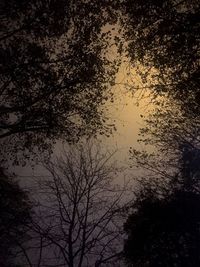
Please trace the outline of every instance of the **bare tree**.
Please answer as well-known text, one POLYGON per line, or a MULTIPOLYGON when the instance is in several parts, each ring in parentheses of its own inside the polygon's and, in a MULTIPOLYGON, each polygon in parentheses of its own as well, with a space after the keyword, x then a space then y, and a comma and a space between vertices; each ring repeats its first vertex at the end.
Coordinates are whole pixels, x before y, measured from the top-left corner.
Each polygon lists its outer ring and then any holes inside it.
POLYGON ((119 170, 110 161, 114 153, 101 152, 99 145, 95 145, 91 141, 64 151, 63 157, 53 160, 44 164, 50 174, 50 178, 40 181, 40 187, 41 199, 38 210, 37 220, 33 224, 34 231, 42 238, 43 256, 40 255, 40 262, 42 266, 52 265, 53 266, 67 266, 71 267, 92 266, 99 266, 120 255, 122 248, 122 239, 121 232, 123 223, 120 216, 121 209, 124 204, 126 182, 123 186, 115 185, 113 177, 116 177, 119 170))

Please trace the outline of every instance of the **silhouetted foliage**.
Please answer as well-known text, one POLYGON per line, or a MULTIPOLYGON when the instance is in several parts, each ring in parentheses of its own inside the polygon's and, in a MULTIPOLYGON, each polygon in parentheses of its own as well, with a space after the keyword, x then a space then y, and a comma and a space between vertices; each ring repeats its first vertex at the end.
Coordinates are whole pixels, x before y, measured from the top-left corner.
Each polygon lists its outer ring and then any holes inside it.
POLYGON ((182 155, 182 146, 186 144, 197 150, 199 149, 199 128, 200 130, 199 111, 200 104, 199 101, 199 38, 199 1, 175 1, 171 0, 157 1, 152 0, 148 1, 143 1, 121 0, 121 6, 125 16, 121 19, 125 37, 128 42, 127 47, 127 52, 131 60, 132 66, 137 66, 138 62, 141 67, 137 69, 144 84, 144 88, 150 88, 153 96, 152 100, 154 104, 154 108, 146 116, 145 121, 145 125, 140 131, 140 141, 146 145, 151 145, 156 148, 152 154, 145 151, 139 151, 131 149, 131 157, 136 165, 149 170, 153 173, 157 173, 161 177, 169 180, 170 176, 174 178, 174 173, 180 170, 180 166, 179 162, 182 155))
POLYGON ((128 266, 148 266, 157 267, 155 266, 171 267, 175 266, 186 267, 196 267, 200 265, 200 215, 199 211, 200 207, 200 195, 192 192, 177 191, 167 199, 160 199, 148 194, 143 198, 139 199, 135 207, 135 212, 129 216, 124 228, 128 236, 124 246, 124 253, 128 266))
MULTIPOLYGON (((170 176, 171 184, 166 182, 170 177, 164 177, 165 171, 161 179, 155 180, 141 180, 141 188, 133 206, 133 212, 129 217, 124 227, 124 229, 128 236, 124 246, 124 253, 128 266, 153 266, 151 267, 161 266, 172 267, 170 266, 191 267, 199 266, 200 262, 200 215, 199 211, 200 207, 200 185, 199 180, 200 176, 199 169, 199 151, 186 143, 180 148, 181 152, 181 156, 178 163, 179 174, 174 177, 170 176)), ((162 167, 153 174, 161 172, 162 167)), ((156 169, 157 165, 155 161, 153 167, 156 169)), ((150 164, 147 161, 147 166, 150 164)))
POLYGON ((200 221, 199 210, 200 206, 199 183, 199 100, 199 17, 199 1, 172 1, 168 0, 162 1, 139 1, 125 0, 121 2, 126 15, 121 21, 125 27, 125 36, 129 42, 127 50, 132 62, 133 66, 139 61, 145 68, 139 72, 145 84, 149 72, 153 69, 152 80, 149 86, 155 96, 155 109, 146 120, 146 127, 141 129, 141 141, 147 145, 151 144, 156 147, 158 154, 131 149, 131 156, 137 166, 150 171, 152 176, 157 176, 152 180, 147 178, 141 181, 144 190, 137 197, 132 213, 125 224, 125 228, 128 238, 125 242, 124 253, 128 266, 168 266, 200 266, 200 221), (162 95, 166 98, 158 98, 162 95))
POLYGON ((7 143, 7 152, 15 153, 15 148, 20 151, 20 144, 23 151, 30 150, 37 146, 40 151, 50 149, 52 141, 62 138, 68 141, 74 141, 86 134, 106 131, 109 135, 110 127, 104 123, 106 119, 99 107, 107 100, 107 87, 113 81, 117 66, 116 61, 111 63, 108 59, 106 50, 109 46, 109 41, 111 37, 109 32, 103 32, 102 27, 107 23, 113 23, 117 20, 107 7, 109 1, 100 2, 88 1, 53 1, 25 1, 4 1, 2 5, 2 12, 1 59, 1 64, 0 115, 0 138, 8 137, 5 142, 7 143), (12 147, 9 151, 8 143, 12 147))
POLYGON ((196 182, 199 178, 199 168, 200 164, 199 149, 200 145, 199 138, 199 120, 198 116, 190 118, 180 110, 178 106, 172 103, 169 99, 165 99, 163 105, 159 106, 154 105, 154 110, 144 118, 145 125, 146 126, 140 129, 140 142, 147 147, 146 151, 145 150, 137 150, 133 148, 130 149, 130 157, 131 161, 130 164, 148 172, 147 179, 160 180, 162 184, 167 183, 172 189, 172 184, 177 182, 174 181, 177 179, 183 183, 187 184, 187 181, 196 182), (152 145, 153 149, 153 152, 148 151, 148 145, 152 145))
POLYGON ((155 95, 162 95, 166 93, 181 104, 184 111, 188 114, 193 115, 194 113, 199 115, 199 94, 200 96, 199 83, 199 20, 200 10, 199 1, 193 1, 183 0, 178 1, 174 0, 166 0, 162 1, 152 0, 147 1, 143 0, 122 0, 121 3, 124 14, 122 21, 125 31, 125 36, 128 43, 128 55, 130 56, 133 66, 138 60, 147 70, 140 73, 143 80, 145 82, 148 74, 151 69, 157 70, 153 76, 152 84, 150 85, 154 90, 155 95))
POLYGON ((27 231, 27 225, 30 221, 31 215, 31 205, 26 193, 20 188, 16 181, 8 177, 2 169, 0 169, 0 266, 4 267, 8 267, 15 266, 14 261, 15 258, 22 253, 24 253, 23 249, 23 245, 24 241, 28 238, 27 231))

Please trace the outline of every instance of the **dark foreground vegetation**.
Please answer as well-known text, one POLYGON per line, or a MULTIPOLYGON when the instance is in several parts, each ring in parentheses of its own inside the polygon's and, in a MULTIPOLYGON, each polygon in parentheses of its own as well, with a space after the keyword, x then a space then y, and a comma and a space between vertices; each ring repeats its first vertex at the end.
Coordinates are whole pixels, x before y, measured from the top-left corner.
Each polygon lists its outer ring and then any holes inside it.
POLYGON ((148 1, 140 0, 101 1, 79 0, 74 1, 57 0, 41 1, 13 0, 3 2, 1 6, 0 67, 1 72, 0 85, 0 239, 0 266, 5 267, 96 266, 193 267, 200 266, 200 135, 199 40, 199 22, 200 12, 199 1, 179 0, 148 1), (130 165, 141 170, 137 176, 132 170, 131 179, 137 182, 130 202, 128 185, 124 182, 118 187, 114 182, 118 172, 123 172, 116 165, 112 165, 112 155, 103 151, 95 141, 83 141, 84 138, 94 140, 99 134, 108 136, 112 134, 114 126, 109 120, 103 105, 108 101, 113 102, 113 92, 112 87, 115 83, 115 78, 123 58, 128 58, 131 67, 135 68, 142 81, 142 86, 133 83, 128 86, 132 93, 148 90, 155 108, 143 118, 145 125, 140 132, 140 142, 145 146, 153 145, 155 151, 151 154, 148 149, 141 151, 130 148, 130 165), (11 173, 8 166, 19 167, 31 164, 33 166, 41 161, 49 175, 35 181, 36 194, 33 188, 27 192, 21 188, 20 183, 11 173), (60 157, 55 155, 55 145, 62 142, 67 143, 64 155, 60 157), (110 56, 111 51, 115 51, 115 56, 110 56))

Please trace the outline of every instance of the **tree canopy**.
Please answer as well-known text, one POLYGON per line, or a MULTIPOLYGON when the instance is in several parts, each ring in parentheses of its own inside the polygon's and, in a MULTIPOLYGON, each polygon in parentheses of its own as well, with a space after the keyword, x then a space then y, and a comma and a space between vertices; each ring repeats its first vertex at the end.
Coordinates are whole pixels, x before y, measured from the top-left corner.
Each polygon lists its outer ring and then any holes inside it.
POLYGON ((128 43, 127 52, 134 67, 138 60, 142 65, 146 67, 146 71, 141 74, 145 82, 148 74, 152 69, 157 70, 152 77, 154 82, 149 87, 153 89, 152 92, 156 95, 162 95, 166 93, 181 104, 186 113, 199 114, 199 50, 199 1, 189 1, 185 0, 181 1, 171 0, 157 1, 153 0, 147 1, 123 0, 121 3, 124 16, 122 18, 122 25, 124 26, 125 36, 128 43))
POLYGON ((199 266, 200 236, 199 226, 200 222, 199 211, 200 204, 199 191, 199 82, 199 1, 123 1, 125 18, 125 35, 128 42, 127 52, 134 66, 138 62, 146 68, 138 73, 147 84, 148 72, 152 72, 152 80, 148 82, 148 87, 154 96, 154 110, 146 116, 145 124, 140 133, 140 141, 147 145, 153 145, 155 149, 153 153, 131 149, 131 158, 140 169, 147 170, 146 175, 151 177, 143 177, 139 180, 142 188, 133 205, 133 210, 126 222, 124 228, 127 235, 124 246, 124 256, 128 266, 192 266, 199 266))
POLYGON ((199 214, 200 202, 200 195, 191 192, 177 191, 167 199, 159 199, 150 195, 140 199, 137 203, 135 212, 131 215, 129 217, 124 227, 128 237, 125 241, 124 252, 125 257, 129 266, 144 266, 153 267, 162 266, 171 267, 175 266, 186 267, 197 267, 200 263, 200 258, 199 254, 200 248, 200 233, 199 228, 200 218, 199 214))
MULTIPOLYGON (((200 95, 199 82, 199 0, 175 0, 124 0, 116 1, 68 0, 31 1, 23 0, 3 1, 1 19, 0 54, 1 58, 0 99, 0 155, 8 154, 10 159, 23 155, 29 157, 32 152, 50 152, 55 141, 62 139, 71 143, 86 135, 89 136, 95 133, 111 133, 112 125, 106 124, 106 117, 101 107, 112 95, 107 89, 112 85, 119 66, 118 60, 108 56, 114 41, 119 44, 118 53, 125 48, 125 54, 130 60, 133 67, 139 64, 138 71, 145 88, 149 88, 154 98, 155 109, 146 120, 146 127, 141 129, 142 142, 156 146, 160 154, 159 160, 145 152, 131 151, 139 166, 154 172, 155 180, 142 180, 148 190, 138 196, 124 228, 128 236, 124 248, 124 254, 128 265, 142 267, 170 266, 193 267, 200 266, 199 249, 200 232, 199 234, 200 217, 197 212, 200 207, 199 184, 200 171, 199 134, 200 95), (109 31, 109 27, 114 24, 121 29, 121 37, 114 36, 116 29, 109 31), (123 46, 120 37, 125 38, 127 43, 123 46)), ((33 223, 32 231, 39 236, 36 249, 39 255, 38 266, 42 264, 43 249, 50 247, 54 249, 55 254, 63 264, 83 266, 95 253, 96 258, 90 262, 99 266, 119 254, 114 241, 118 239, 119 228, 114 216, 120 207, 118 201, 122 195, 114 193, 108 173, 112 173, 114 169, 104 169, 106 157, 96 154, 95 165, 90 153, 88 157, 80 153, 77 158, 72 150, 66 159, 55 164, 48 162, 52 180, 43 181, 43 188, 49 205, 41 203, 40 208, 44 213, 33 223)), ((0 229, 2 239, 0 260, 7 263, 5 258, 11 255, 18 244, 29 264, 29 258, 20 242, 20 235, 29 218, 30 207, 26 195, 1 172, 0 184, 0 206, 2 215, 0 229)))
MULTIPOLYGON (((108 85, 113 82, 113 78, 117 68, 116 60, 111 63, 107 56, 110 37, 110 32, 103 32, 102 27, 109 23, 113 23, 117 20, 107 7, 109 0, 102 3, 91 1, 39 1, 20 1, 15 0, 8 2, 3 2, 1 43, 1 62, 0 117, 0 139, 7 137, 7 153, 14 151, 14 147, 22 145, 23 149, 31 150, 36 145, 40 151, 49 149, 53 140, 63 138, 69 142, 76 140, 86 134, 97 132, 110 132, 110 127, 104 123, 106 119, 100 107, 108 98, 107 91, 108 85), (8 144, 14 145, 10 152, 8 144)), ((3 142, 2 151, 5 146, 3 142)))
MULTIPOLYGON (((158 169, 156 160, 152 164, 148 162, 145 164, 155 170, 154 176, 162 174, 161 179, 145 179, 140 181, 140 189, 136 196, 136 200, 133 204, 132 211, 124 225, 124 229, 127 235, 124 245, 124 252, 125 260, 128 266, 145 266, 149 267, 164 266, 168 267, 173 266, 187 267, 191 266, 199 266, 200 262, 200 258, 199 254, 200 248, 200 217, 199 213, 200 203, 200 187, 199 180, 200 176, 199 167, 199 159, 200 154, 198 150, 187 143, 182 145, 181 156, 176 164, 179 171, 173 178, 173 172, 170 177, 171 183, 166 181, 170 179, 161 163, 158 169)), ((169 163, 167 168, 172 168, 169 163)))
POLYGON ((133 66, 139 62, 144 68, 139 69, 139 73, 145 84, 153 96, 152 101, 154 105, 149 114, 145 114, 145 125, 141 128, 139 141, 146 145, 152 145, 154 151, 152 154, 145 151, 130 150, 131 158, 137 165, 146 170, 150 170, 153 179, 161 178, 166 181, 174 180, 174 176, 179 174, 182 167, 181 160, 185 149, 189 149, 192 153, 199 150, 199 103, 199 32, 199 1, 173 1, 169 0, 161 1, 137 1, 125 0, 121 2, 124 7, 124 18, 121 19, 125 29, 125 35, 127 42, 127 52, 131 60, 133 66), (151 73, 151 79, 149 79, 149 73, 151 73))

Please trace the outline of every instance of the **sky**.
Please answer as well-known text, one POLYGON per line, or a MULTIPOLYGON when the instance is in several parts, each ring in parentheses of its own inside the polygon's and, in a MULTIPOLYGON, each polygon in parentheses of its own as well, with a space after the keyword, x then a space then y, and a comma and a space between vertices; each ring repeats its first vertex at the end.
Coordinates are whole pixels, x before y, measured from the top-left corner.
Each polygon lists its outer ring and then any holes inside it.
MULTIPOLYGON (((115 122, 116 130, 110 137, 101 136, 99 139, 102 144, 102 148, 109 151, 117 150, 113 160, 116 160, 118 165, 127 167, 127 169, 121 173, 118 173, 114 181, 115 185, 117 183, 121 185, 130 179, 130 170, 133 174, 137 175, 136 171, 128 169, 129 150, 130 146, 141 150, 141 145, 137 141, 140 127, 144 124, 141 116, 147 113, 150 107, 149 101, 148 97, 137 100, 137 94, 134 98, 132 92, 128 91, 125 84, 131 85, 131 81, 129 76, 127 74, 126 67, 122 66, 117 76, 116 81, 116 85, 112 88, 114 96, 114 103, 107 102, 104 107, 106 111, 111 123, 115 122)), ((38 198, 38 188, 37 186, 38 178, 43 178, 42 176, 50 175, 40 166, 36 166, 35 168, 31 168, 27 165, 26 167, 22 168, 16 168, 15 171, 18 176, 20 181, 23 188, 28 189, 33 198, 38 198), (33 176, 35 176, 35 180, 34 182, 33 176)), ((129 198, 132 199, 133 195, 132 191, 126 191, 126 202, 129 198)), ((135 189, 135 184, 133 179, 129 185, 132 185, 135 189)), ((58 153, 61 146, 58 145, 56 149, 58 153)), ((146 96, 149 94, 146 92, 146 96)))
MULTIPOLYGON (((142 145, 137 142, 139 130, 144 124, 143 119, 141 115, 146 115, 151 107, 149 95, 148 91, 142 92, 143 96, 140 96, 141 92, 139 90, 133 97, 134 90, 129 90, 134 80, 134 84, 141 85, 134 70, 130 71, 128 63, 122 63, 116 78, 116 83, 112 89, 113 94, 114 102, 108 101, 103 108, 106 110, 106 114, 109 118, 110 123, 114 123, 116 128, 112 135, 108 137, 104 136, 100 136, 97 138, 102 144, 103 149, 109 150, 113 150, 118 149, 115 157, 120 165, 128 162, 129 154, 128 152, 130 147, 133 147, 137 149, 142 149, 142 145)), ((35 175, 33 176, 41 175, 41 167, 30 168, 28 164, 24 167, 15 168, 15 172, 19 177, 35 175)), ((55 150, 59 153, 60 148, 59 144, 55 150)))
POLYGON ((118 157, 120 161, 125 161, 128 157, 128 151, 131 146, 137 149, 143 149, 142 144, 137 143, 140 128, 144 126, 144 122, 143 117, 148 114, 151 109, 153 109, 153 105, 151 102, 150 94, 148 90, 137 90, 133 88, 136 86, 142 87, 143 85, 141 81, 136 73, 135 69, 130 69, 130 64, 127 62, 123 62, 121 66, 117 75, 116 80, 116 85, 112 88, 114 96, 114 103, 107 102, 106 105, 108 116, 113 124, 114 121, 116 127, 116 131, 109 137, 103 137, 102 143, 107 147, 117 147, 119 151, 118 157))
MULTIPOLYGON (((133 88, 140 87, 141 89, 144 85, 136 71, 137 68, 142 69, 141 65, 135 63, 135 67, 130 67, 133 65, 125 55, 121 55, 121 65, 116 76, 115 85, 111 88, 110 88, 113 93, 114 102, 110 103, 109 99, 102 108, 107 113, 105 114, 109 119, 109 123, 114 124, 116 129, 110 137, 100 136, 97 139, 101 141, 102 145, 102 149, 113 151, 116 150, 115 159, 121 165, 128 165, 129 153, 129 148, 132 147, 138 149, 143 149, 142 145, 137 142, 139 130, 144 124, 142 116, 146 115, 152 107, 150 103, 150 99, 148 90, 137 90, 133 88)), ((22 177, 24 182, 24 176, 28 177, 35 176, 41 176, 46 171, 42 171, 41 166, 32 168, 31 169, 28 163, 25 167, 15 167, 15 172, 19 178, 22 177)), ((112 45, 107 55, 110 61, 118 57, 117 53, 116 44, 111 39, 110 41, 112 45)), ((118 26, 112 27, 112 25, 106 25, 104 31, 111 31, 112 38, 118 34, 118 26)), ((54 150, 55 154, 59 154, 62 146, 58 142, 54 150)))
MULTIPOLYGON (((108 100, 101 109, 104 109, 106 117, 109 117, 109 123, 115 124, 116 131, 108 137, 99 135, 97 138, 102 143, 102 149, 110 151, 117 150, 113 160, 117 160, 118 166, 125 165, 131 175, 130 178, 137 177, 137 170, 129 168, 129 149, 130 147, 141 150, 145 149, 144 145, 143 145, 137 141, 139 137, 140 128, 145 127, 143 117, 149 114, 149 112, 154 108, 150 98, 148 89, 143 89, 145 86, 137 74, 137 67, 142 72, 143 67, 134 62, 135 66, 131 68, 131 64, 125 56, 121 55, 122 63, 116 78, 115 85, 109 89, 113 92, 114 101, 112 102, 108 100), (140 86, 139 90, 135 89, 140 86)), ((28 164, 24 167, 13 167, 13 170, 16 174, 23 188, 35 191, 31 194, 38 194, 37 187, 33 188, 34 182, 34 177, 38 181, 37 177, 43 179, 44 176, 48 176, 47 179, 50 177, 47 171, 39 165, 32 167, 28 164)), ((55 154, 60 155, 62 144, 58 142, 54 149, 55 154)), ((125 172, 117 175, 117 182, 122 185, 123 183, 123 176, 125 172)), ((110 57, 111 61, 116 57, 116 47, 111 53, 110 57)), ((113 40, 118 31, 118 25, 116 28, 111 31, 111 36, 113 30, 113 40)), ((136 185, 133 178, 132 180, 133 190, 131 193, 132 195, 136 185)), ((110 26, 106 25, 104 31, 108 31, 110 26)), ((114 44, 114 39, 112 43, 110 45, 112 48, 114 44)), ((150 78, 150 82, 155 83, 155 81, 150 78)), ((58 44, 58 48, 62 45, 58 44)), ((153 74, 154 70, 149 76, 153 74)))
MULTIPOLYGON (((101 149, 110 152, 117 150, 113 157, 113 161, 119 166, 125 167, 128 172, 130 172, 131 177, 138 174, 136 169, 128 170, 130 166, 129 162, 129 148, 132 147, 141 150, 144 148, 142 144, 137 142, 139 132, 140 128, 144 126, 143 116, 147 114, 152 107, 150 102, 149 91, 145 91, 130 89, 133 86, 137 86, 142 87, 142 83, 136 73, 135 69, 130 69, 130 64, 124 59, 117 75, 115 84, 111 89, 113 93, 113 97, 114 101, 112 103, 108 100, 103 108, 105 111, 111 124, 115 124, 116 129, 110 137, 102 136, 97 137, 97 140, 101 142, 101 149)), ((29 189, 33 187, 33 176, 35 178, 49 175, 41 165, 37 165, 33 168, 28 164, 24 167, 15 167, 14 172, 21 182, 22 187, 29 189)), ((58 143, 53 151, 58 155, 61 154, 62 144, 58 143)), ((126 174, 121 174, 117 179, 117 183, 122 183, 122 176, 127 175, 127 171, 126 174)))

